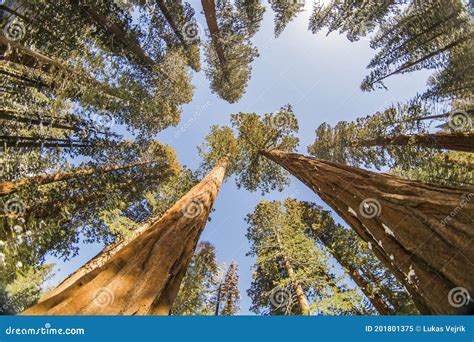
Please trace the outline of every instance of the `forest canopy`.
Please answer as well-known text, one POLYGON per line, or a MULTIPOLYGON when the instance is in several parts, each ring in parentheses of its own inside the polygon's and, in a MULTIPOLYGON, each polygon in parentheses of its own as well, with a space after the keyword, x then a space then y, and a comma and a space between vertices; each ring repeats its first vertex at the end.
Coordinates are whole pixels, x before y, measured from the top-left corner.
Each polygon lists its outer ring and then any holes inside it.
POLYGON ((49 315, 279 315, 370 315, 463 314, 471 312, 474 280, 474 200, 474 104, 474 29, 472 5, 463 0, 377 1, 203 0, 199 1, 169 0, 58 0, 54 1, 4 0, 0 7, 0 314, 49 315), (359 67, 337 65, 349 52, 366 63, 359 67), (82 265, 67 275, 56 266, 79 260, 82 265), (323 109, 324 96, 338 99, 328 116, 323 109), (343 45, 335 57, 327 41, 343 45), (318 56, 309 56, 306 46, 318 46, 318 56), (391 98, 381 106, 377 96, 391 98), (296 65, 306 60, 312 68, 296 65), (422 90, 411 92, 417 82, 422 90), (90 261, 91 250, 99 252, 90 261))

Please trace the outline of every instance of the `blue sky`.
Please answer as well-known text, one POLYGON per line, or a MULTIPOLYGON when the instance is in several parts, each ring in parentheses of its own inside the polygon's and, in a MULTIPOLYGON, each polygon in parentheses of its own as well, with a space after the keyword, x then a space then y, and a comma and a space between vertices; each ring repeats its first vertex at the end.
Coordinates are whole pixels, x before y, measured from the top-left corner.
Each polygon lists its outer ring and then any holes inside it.
MULTIPOLYGON (((306 147, 314 141, 314 130, 323 122, 334 124, 342 120, 349 121, 385 108, 393 103, 406 101, 424 89, 429 72, 423 71, 392 77, 386 82, 388 89, 364 94, 359 88, 360 83, 368 72, 366 67, 374 53, 366 38, 352 44, 343 36, 333 33, 327 37, 325 30, 315 36, 307 30, 308 20, 311 13, 312 1, 306 1, 305 11, 296 18, 276 40, 273 34, 273 12, 267 8, 261 28, 252 40, 261 55, 252 64, 252 76, 245 94, 238 103, 230 104, 220 99, 211 92, 203 71, 192 76, 195 89, 193 101, 185 106, 180 124, 176 127, 169 128, 157 135, 158 139, 176 149, 179 161, 191 169, 196 169, 201 161, 195 146, 201 145, 211 125, 229 125, 230 114, 240 112, 256 112, 261 114, 275 111, 288 102, 292 105, 300 125, 300 141, 299 152, 306 154, 306 147)), ((255 207, 261 199, 280 200, 289 197, 315 202, 328 208, 317 196, 296 179, 292 178, 290 186, 282 192, 273 192, 264 196, 257 192, 253 193, 237 189, 232 179, 223 184, 214 206, 215 211, 211 215, 212 220, 207 225, 201 238, 216 245, 218 263, 237 260, 240 268, 241 314, 249 314, 250 300, 245 293, 251 282, 253 259, 244 255, 250 250, 245 234, 247 229, 244 219, 255 207)), ((47 284, 52 287, 100 251, 103 245, 82 245, 78 256, 66 262, 50 257, 46 261, 56 263, 56 274, 47 284)), ((205 28, 205 20, 202 14, 200 1, 194 0, 190 4, 196 9, 198 22, 205 28)), ((203 31, 200 38, 205 39, 203 31)))

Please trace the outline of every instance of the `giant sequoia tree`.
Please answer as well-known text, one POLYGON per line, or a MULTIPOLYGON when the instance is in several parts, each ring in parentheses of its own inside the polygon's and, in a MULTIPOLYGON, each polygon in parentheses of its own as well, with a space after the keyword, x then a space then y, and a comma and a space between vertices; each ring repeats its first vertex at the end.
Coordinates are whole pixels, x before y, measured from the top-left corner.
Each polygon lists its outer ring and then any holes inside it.
POLYGON ((379 259, 393 271, 399 281, 408 289, 418 309, 423 313, 455 313, 461 311, 448 303, 448 293, 452 288, 459 286, 472 290, 471 280, 473 276, 469 263, 472 258, 472 233, 469 212, 473 209, 470 200, 472 194, 469 188, 454 188, 430 185, 389 176, 283 151, 273 150, 262 153, 267 157, 283 167, 298 178, 315 192, 343 218, 371 247, 379 259))
POLYGON ((388 269, 374 256, 367 243, 360 238, 354 230, 346 228, 334 221, 329 212, 313 203, 295 201, 295 206, 299 207, 301 219, 307 226, 307 234, 316 240, 324 244, 328 251, 337 261, 357 285, 373 306, 381 315, 394 314, 409 314, 417 312, 413 305, 409 295, 404 288, 394 277, 388 269))
MULTIPOLYGON (((186 58, 183 53, 173 48, 165 49, 159 45, 151 50, 159 50, 159 54, 151 58, 140 44, 139 36, 146 34, 137 31, 137 26, 132 26, 130 15, 121 8, 109 3, 83 3, 71 0, 62 2, 63 7, 59 11, 55 4, 43 6, 29 2, 22 3, 18 8, 8 8, 8 13, 12 18, 21 17, 28 24, 26 37, 19 41, 2 40, 0 47, 11 64, 7 64, 9 77, 30 87, 39 88, 51 98, 65 97, 71 100, 80 100, 82 107, 91 110, 97 115, 103 115, 104 111, 121 123, 140 130, 144 133, 154 133, 178 122, 181 111, 180 106, 191 100, 192 88, 186 66, 186 58), (53 28, 62 33, 68 44, 52 46, 57 37, 35 26, 46 20, 50 22, 53 28), (34 51, 26 46, 35 45, 34 51)), ((161 39, 153 39, 159 44, 163 45, 161 39)), ((153 27, 150 22, 144 27, 153 27)))
POLYGON ((225 174, 226 161, 222 160, 199 184, 194 187, 160 218, 155 220, 148 229, 113 256, 102 266, 86 274, 63 291, 37 304, 22 313, 27 315, 48 314, 157 314, 168 315, 179 290, 183 278, 191 260, 193 253, 225 174), (107 303, 102 302, 104 295, 107 303))
POLYGON ((458 286, 470 288, 470 280, 473 276, 468 265, 472 258, 471 249, 472 232, 470 228, 471 192, 469 188, 440 186, 402 179, 389 175, 376 173, 336 163, 292 153, 296 143, 293 134, 298 127, 292 113, 287 110, 274 115, 266 115, 261 119, 255 114, 240 114, 233 116, 238 135, 236 139, 229 128, 216 129, 208 136, 203 155, 210 162, 231 148, 235 151, 230 170, 237 174, 237 181, 252 191, 259 187, 264 190, 280 187, 287 182, 287 175, 267 164, 271 160, 299 179, 314 191, 370 245, 377 257, 391 270, 410 293, 418 309, 423 313, 453 313, 458 311, 448 303, 448 294, 451 288, 458 286), (365 213, 367 206, 372 209, 373 201, 382 212, 379 216, 365 213), (262 173, 263 167, 268 167, 266 172, 262 173))

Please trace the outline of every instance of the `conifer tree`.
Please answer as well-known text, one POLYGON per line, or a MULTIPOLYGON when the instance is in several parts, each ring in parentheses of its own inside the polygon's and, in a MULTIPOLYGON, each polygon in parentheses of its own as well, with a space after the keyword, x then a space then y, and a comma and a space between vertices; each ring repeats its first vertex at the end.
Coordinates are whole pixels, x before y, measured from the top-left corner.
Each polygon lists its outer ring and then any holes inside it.
POLYGON ((374 31, 382 23, 388 15, 398 12, 399 3, 395 0, 381 1, 375 1, 332 0, 328 4, 324 4, 320 1, 315 3, 309 23, 309 29, 315 34, 325 26, 328 30, 328 34, 337 30, 341 33, 345 33, 347 38, 351 41, 356 41, 374 31))
POLYGON ((86 274, 61 292, 43 301, 22 313, 28 315, 51 314, 134 314, 139 315, 150 314, 168 315, 173 304, 197 243, 225 174, 226 161, 224 158, 199 184, 194 187, 160 218, 154 221, 150 227, 108 260, 104 265, 86 274), (106 305, 102 301, 103 295, 106 300, 106 305))
POLYGON ((206 76, 211 82, 211 90, 228 102, 233 103, 240 99, 243 95, 248 82, 251 76, 251 63, 258 54, 257 49, 251 46, 250 38, 255 32, 255 25, 249 26, 249 22, 248 17, 242 15, 242 13, 230 0, 202 0, 202 4, 209 32, 209 41, 204 45, 207 65, 206 76))
POLYGON ((240 308, 239 305, 240 298, 240 294, 238 286, 239 284, 238 265, 236 261, 232 261, 227 270, 221 281, 217 286, 215 298, 213 301, 215 301, 215 315, 221 315, 228 316, 237 314, 240 308))
POLYGON ((318 158, 354 166, 374 167, 379 170, 385 167, 394 168, 399 175, 427 182, 438 183, 450 185, 468 185, 473 182, 471 174, 472 164, 470 153, 463 153, 470 151, 472 143, 472 137, 467 123, 470 119, 469 111, 453 111, 437 115, 430 114, 430 108, 424 104, 416 102, 405 105, 393 106, 381 112, 350 122, 341 121, 332 127, 326 123, 321 124, 316 130, 316 138, 314 143, 308 147, 308 152, 318 158), (430 125, 440 120, 447 121, 450 131, 432 132, 430 125), (420 170, 416 175, 413 170, 420 170), (462 153, 455 153, 456 149, 462 153))
POLYGON ((253 303, 251 310, 257 313, 278 314, 289 314, 308 315, 312 313, 341 314, 360 313, 361 308, 356 304, 357 296, 355 292, 345 287, 333 273, 328 263, 328 255, 314 244, 314 240, 308 237, 307 232, 308 227, 303 218, 303 208, 294 199, 287 199, 283 202, 273 202, 261 201, 253 213, 248 215, 247 220, 249 226, 247 236, 251 244, 250 255, 257 258, 253 274, 253 282, 248 293, 253 303))
POLYGON ((304 5, 304 1, 294 0, 296 1, 280 0, 269 0, 270 5, 275 15, 274 24, 275 22, 275 30, 274 28, 275 37, 278 37, 284 30, 290 22, 294 20, 299 13, 303 10, 304 5))
POLYGON ((328 211, 324 211, 321 207, 313 203, 305 202, 294 202, 297 206, 301 207, 302 219, 308 227, 307 234, 314 239, 323 243, 325 247, 352 279, 374 308, 382 315, 393 314, 412 314, 417 312, 406 290, 373 254, 366 243, 352 229, 348 229, 335 222, 328 211))
POLYGON ((261 168, 260 159, 265 158, 282 167, 309 187, 355 230, 360 237, 370 245, 377 257, 393 272, 397 279, 409 291, 418 310, 422 313, 453 313, 458 311, 448 303, 448 293, 455 286, 469 288, 469 244, 471 240, 469 230, 470 188, 440 186, 412 181, 289 152, 296 145, 286 145, 281 142, 294 142, 292 135, 297 128, 297 122, 292 126, 275 123, 277 115, 260 118, 255 114, 241 114, 240 120, 234 123, 238 133, 236 140, 229 128, 216 129, 206 139, 206 148, 201 150, 205 159, 214 160, 231 146, 238 152, 232 155, 230 170, 246 182, 240 183, 250 190, 260 189, 269 190, 269 185, 283 186, 287 180, 287 173, 267 171, 264 177, 258 177, 261 168), (366 209, 366 201, 376 199, 385 214, 380 217, 359 215, 361 210, 366 209), (431 248, 418 248, 427 245, 428 240, 431 248), (275 146, 282 146, 282 151, 275 146), (418 227, 415 232, 411 227, 418 227), (444 266, 450 264, 449 270, 444 266))
POLYGON ((183 49, 189 66, 196 71, 200 71, 200 58, 199 54, 200 34, 199 27, 194 17, 195 11, 188 3, 181 1, 177 1, 157 0, 156 3, 163 18, 157 15, 153 16, 154 24, 160 26, 162 32, 161 36, 166 43, 168 47, 173 47, 178 46, 183 49))
MULTIPOLYGON (((450 58, 451 51, 466 46, 472 46, 474 35, 474 29, 468 8, 461 0, 450 0, 446 2, 434 1, 414 2, 399 14, 384 23, 371 42, 372 47, 379 50, 368 66, 373 70, 364 80, 361 85, 362 90, 369 91, 377 87, 385 88, 383 81, 390 76, 422 69, 437 69, 446 67, 447 62, 450 58)), ((463 73, 459 73, 457 77, 461 78, 463 73)))
POLYGON ((173 305, 171 312, 172 315, 213 315, 213 310, 210 299, 216 285, 217 265, 214 246, 208 242, 202 242, 197 245, 196 251, 192 259, 185 276, 182 281, 178 295, 173 305))

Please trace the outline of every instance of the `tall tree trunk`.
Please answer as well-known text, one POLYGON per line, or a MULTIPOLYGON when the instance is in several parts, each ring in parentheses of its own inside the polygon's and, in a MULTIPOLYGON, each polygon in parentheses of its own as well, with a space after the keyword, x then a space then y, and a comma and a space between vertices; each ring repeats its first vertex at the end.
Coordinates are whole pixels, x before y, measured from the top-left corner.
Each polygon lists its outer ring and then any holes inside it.
POLYGON ((376 255, 394 274, 401 283, 407 288, 420 312, 424 314, 454 314, 463 312, 463 308, 450 306, 449 297, 450 290, 456 287, 463 287, 472 293, 473 289, 474 269, 471 264, 474 259, 472 216, 474 203, 470 202, 474 195, 472 188, 457 188, 440 186, 402 179, 386 174, 380 174, 345 165, 277 150, 260 152, 262 155, 279 164, 313 190, 367 242, 376 255))
POLYGON ((224 158, 216 166, 200 183, 195 186, 147 229, 115 254, 106 260, 102 265, 87 273, 59 293, 43 301, 22 313, 26 315, 75 315, 79 314, 90 315, 144 315, 149 314, 168 315, 196 246, 224 177, 228 158, 224 158))
POLYGON ((108 165, 95 168, 85 169, 80 169, 67 172, 59 172, 52 174, 46 174, 20 179, 12 182, 8 181, 0 182, 0 197, 10 194, 25 186, 32 184, 43 185, 66 180, 83 176, 122 170, 130 169, 136 166, 148 164, 155 161, 137 161, 121 165, 113 164, 115 165, 108 165))
POLYGON ((288 257, 284 254, 282 241, 278 232, 274 227, 273 229, 274 233, 281 252, 283 257, 284 265, 285 269, 287 272, 296 295, 301 314, 304 315, 310 315, 310 308, 309 303, 306 297, 306 295, 299 281, 295 280, 295 272, 288 257))
POLYGON ((344 257, 334 251, 331 250, 331 244, 324 236, 324 234, 319 234, 316 229, 316 235, 331 252, 331 254, 338 262, 347 272, 352 279, 357 285, 378 312, 382 315, 390 315, 395 314, 393 310, 378 293, 374 292, 373 289, 366 279, 360 274, 358 270, 348 263, 344 258, 344 257))
POLYGON ((184 49, 187 50, 189 46, 188 47, 188 43, 183 35, 182 31, 178 27, 175 22, 172 15, 169 11, 166 5, 164 0, 155 0, 160 10, 168 23, 176 36, 179 40, 184 49))
POLYGON ((131 237, 125 240, 120 240, 108 245, 94 257, 70 275, 55 288, 44 295, 38 302, 42 302, 60 293, 73 284, 79 279, 94 270, 105 265, 107 261, 125 247, 132 240, 143 233, 152 226, 153 220, 149 220, 149 221, 141 225, 133 231, 131 237))
POLYGON ((393 137, 381 137, 373 139, 356 142, 356 146, 380 146, 387 147, 392 145, 401 146, 405 146, 412 142, 417 145, 434 148, 466 152, 474 152, 474 132, 439 132, 437 133, 433 133, 409 135, 405 135, 401 134, 393 137))
POLYGON ((227 64, 227 60, 223 49, 221 40, 222 38, 220 34, 217 22, 216 15, 215 0, 201 0, 202 5, 204 12, 207 24, 213 45, 217 55, 223 71, 224 79, 228 80, 227 64))
POLYGON ((0 138, 0 145, 13 148, 17 147, 22 148, 22 147, 53 148, 59 147, 64 148, 72 148, 85 147, 89 145, 85 142, 74 140, 55 138, 40 138, 21 136, 5 136, 1 135, 0 138))

